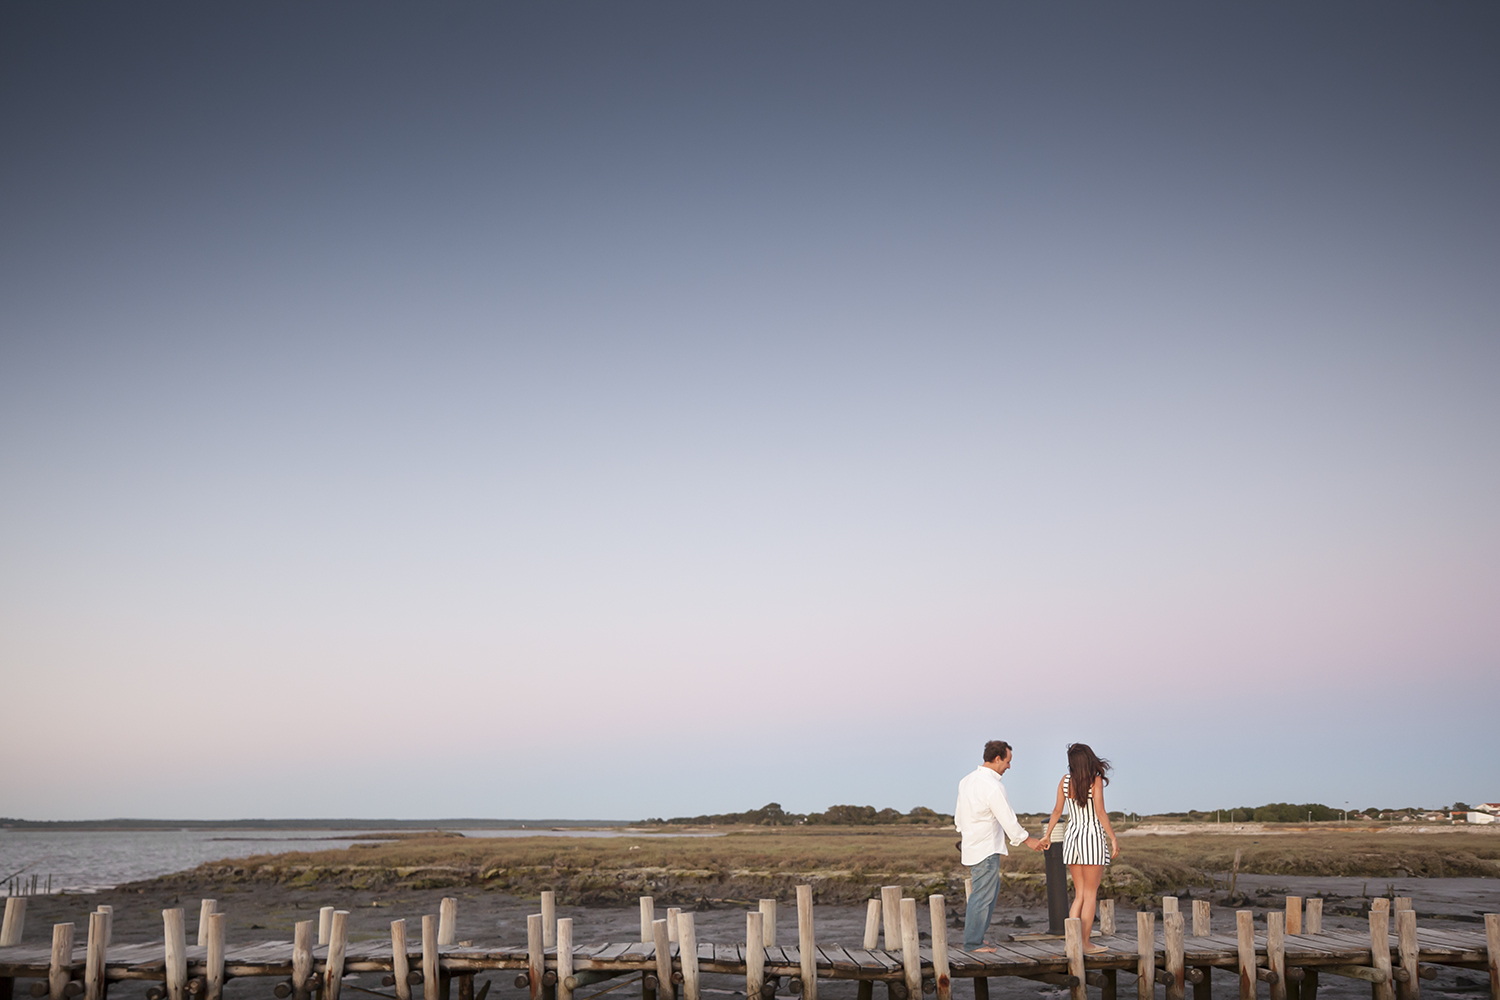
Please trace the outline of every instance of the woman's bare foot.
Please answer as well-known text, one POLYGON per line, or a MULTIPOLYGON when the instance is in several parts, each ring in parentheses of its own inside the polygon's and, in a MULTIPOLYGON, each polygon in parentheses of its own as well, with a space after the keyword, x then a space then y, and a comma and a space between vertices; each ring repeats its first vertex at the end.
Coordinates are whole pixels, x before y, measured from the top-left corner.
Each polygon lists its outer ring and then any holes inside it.
POLYGON ((1108 947, 1101 945, 1090 945, 1084 949, 1084 954, 1099 954, 1109 951, 1108 947))

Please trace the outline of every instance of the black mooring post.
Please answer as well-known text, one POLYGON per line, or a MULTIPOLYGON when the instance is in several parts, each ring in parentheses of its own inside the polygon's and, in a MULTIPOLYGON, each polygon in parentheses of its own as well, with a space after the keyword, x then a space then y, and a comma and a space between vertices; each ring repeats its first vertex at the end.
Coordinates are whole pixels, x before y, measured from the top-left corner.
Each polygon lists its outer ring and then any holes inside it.
POLYGON ((1052 842, 1045 852, 1045 864, 1048 906, 1049 934, 1062 937, 1065 932, 1065 924, 1069 910, 1066 869, 1063 860, 1062 842, 1052 842))

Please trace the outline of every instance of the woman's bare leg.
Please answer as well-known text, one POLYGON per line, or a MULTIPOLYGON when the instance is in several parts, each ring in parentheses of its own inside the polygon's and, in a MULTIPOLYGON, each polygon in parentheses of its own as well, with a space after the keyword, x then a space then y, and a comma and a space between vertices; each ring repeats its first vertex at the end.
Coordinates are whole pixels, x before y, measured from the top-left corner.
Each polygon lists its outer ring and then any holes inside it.
POLYGON ((1073 899, 1070 905, 1069 917, 1080 917, 1083 903, 1083 891, 1084 879, 1083 870, 1089 866, 1074 864, 1068 864, 1067 868, 1072 880, 1074 891, 1073 899))
POLYGON ((1096 949, 1090 946, 1090 936, 1096 910, 1098 889, 1102 880, 1103 865, 1076 865, 1075 884, 1077 891, 1079 916, 1082 922, 1082 939, 1085 951, 1104 950, 1102 946, 1096 949))

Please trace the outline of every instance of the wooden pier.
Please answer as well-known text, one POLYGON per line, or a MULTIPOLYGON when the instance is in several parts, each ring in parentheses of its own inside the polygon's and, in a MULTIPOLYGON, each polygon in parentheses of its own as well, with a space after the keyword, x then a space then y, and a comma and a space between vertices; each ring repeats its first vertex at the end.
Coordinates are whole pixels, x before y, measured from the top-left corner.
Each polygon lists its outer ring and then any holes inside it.
POLYGON ((1368 931, 1322 930, 1322 900, 1287 897, 1285 912, 1272 911, 1258 924, 1249 909, 1215 917, 1206 901, 1194 900, 1189 922, 1173 897, 1164 898, 1161 912, 1139 912, 1135 928, 1115 928, 1113 901, 1101 901, 1097 944, 1106 950, 1085 954, 1079 920, 1068 919, 1066 938, 1003 942, 988 952, 970 953, 948 945, 945 898, 930 896, 931 947, 919 947, 916 900, 902 897, 898 886, 869 901, 865 933, 860 947, 815 942, 811 888, 798 887, 796 943, 779 943, 774 899, 747 913, 745 941, 725 944, 697 941, 692 913, 671 909, 659 919, 650 896, 641 898, 641 941, 575 945, 570 918, 556 919, 552 893, 543 893, 541 913, 529 916, 524 946, 457 944, 457 900, 444 899, 439 914, 425 916, 409 936, 406 920, 392 921, 390 943, 348 943, 347 912, 324 907, 318 920, 297 923, 294 940, 228 944, 223 916, 212 899, 202 901, 196 945, 187 944, 183 909, 163 910, 164 940, 145 944, 111 944, 108 906, 90 915, 85 939, 77 940, 74 923, 54 924, 50 943, 24 941, 25 898, 8 898, 0 941, 0 1000, 17 996, 16 980, 33 980, 21 996, 105 1000, 112 986, 139 981, 147 1000, 220 1000, 227 979, 268 977, 277 998, 338 1000, 347 974, 382 973, 387 993, 349 985, 353 991, 404 1000, 449 1000, 456 983, 458 1000, 483 1000, 490 983, 475 996, 476 974, 511 970, 533 1000, 586 1000, 637 982, 644 1000, 701 1000, 703 974, 740 977, 747 997, 770 1000, 782 992, 816 1000, 818 981, 857 980, 859 1000, 871 1000, 875 983, 882 983, 889 1000, 951 999, 954 979, 970 979, 976 1000, 987 1000, 992 977, 1018 977, 1069 988, 1072 1000, 1116 1000, 1119 987, 1134 988, 1139 1000, 1183 1000, 1191 984, 1194 1000, 1211 1000, 1215 968, 1233 974, 1240 1000, 1316 1000, 1319 983, 1332 975, 1369 983, 1373 1000, 1420 1000, 1421 983, 1442 966, 1488 971, 1492 1000, 1500 1000, 1500 915, 1486 914, 1484 929, 1419 927, 1409 899, 1373 900, 1368 931))

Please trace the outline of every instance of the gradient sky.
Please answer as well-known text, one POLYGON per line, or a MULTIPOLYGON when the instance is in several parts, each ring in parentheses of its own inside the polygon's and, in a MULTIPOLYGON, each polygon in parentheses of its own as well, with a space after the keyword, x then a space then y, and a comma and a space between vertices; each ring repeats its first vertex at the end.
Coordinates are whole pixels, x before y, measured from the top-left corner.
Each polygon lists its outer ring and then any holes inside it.
POLYGON ((1020 809, 1044 809, 1075 739, 1115 760, 1110 807, 1142 811, 1291 800, 1392 806, 1500 799, 1494 707, 1500 703, 1500 21, 1494 5, 373 4, 179 6, 7 3, 0 17, 0 814, 32 818, 310 816, 645 817, 782 805, 803 812, 842 802, 946 809, 988 737, 1018 745, 1011 796, 1020 809))

